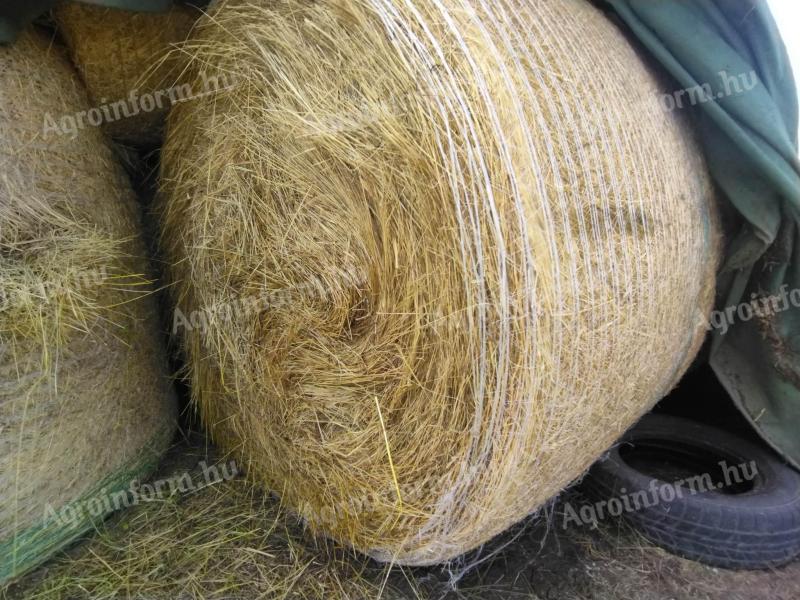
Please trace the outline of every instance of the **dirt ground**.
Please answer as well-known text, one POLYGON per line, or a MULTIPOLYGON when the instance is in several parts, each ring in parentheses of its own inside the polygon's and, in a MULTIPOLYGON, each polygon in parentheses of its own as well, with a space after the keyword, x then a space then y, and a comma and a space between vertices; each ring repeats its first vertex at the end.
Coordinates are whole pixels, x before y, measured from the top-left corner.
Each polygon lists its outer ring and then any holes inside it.
MULTIPOLYGON (((498 553, 494 558, 462 578, 457 586, 465 592, 430 589, 433 596, 443 598, 527 598, 540 600, 800 600, 800 561, 777 570, 736 572, 710 567, 673 555, 654 546, 621 521, 612 521, 595 530, 571 526, 564 528, 562 514, 557 504, 548 527, 541 521, 532 520, 519 532, 516 541, 498 553), (468 595, 482 589, 483 595, 468 595)), ((566 493, 562 501, 583 502, 579 492, 566 493)), ((446 586, 446 581, 440 580, 437 585, 446 586)))

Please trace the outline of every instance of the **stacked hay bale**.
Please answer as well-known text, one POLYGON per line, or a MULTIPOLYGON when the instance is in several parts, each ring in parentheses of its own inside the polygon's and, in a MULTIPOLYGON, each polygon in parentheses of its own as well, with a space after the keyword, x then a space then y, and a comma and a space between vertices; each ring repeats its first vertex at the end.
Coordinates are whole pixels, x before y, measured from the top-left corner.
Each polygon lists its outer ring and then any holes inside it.
POLYGON ((159 144, 162 136, 163 120, 171 105, 184 99, 180 89, 172 87, 180 73, 183 62, 179 52, 174 51, 174 46, 186 39, 199 12, 196 8, 178 4, 166 13, 139 13, 72 2, 64 2, 54 12, 56 23, 70 50, 71 57, 85 83, 93 106, 102 108, 107 115, 104 119, 104 127, 111 137, 123 142, 139 145, 159 144))
POLYGON ((662 86, 615 27, 588 3, 565 0, 514 2, 349 0, 335 3, 308 3, 297 0, 221 0, 195 28, 186 80, 192 85, 223 72, 238 84, 227 92, 176 107, 170 115, 162 162, 163 244, 172 264, 176 306, 174 325, 188 356, 195 399, 214 438, 315 529, 384 561, 420 565, 444 561, 473 548, 538 509, 572 481, 677 382, 704 338, 699 316, 710 312, 719 247, 716 207, 708 174, 682 115, 660 109, 662 86))
POLYGON ((174 431, 175 401, 158 330, 156 308, 150 290, 135 201, 129 184, 98 129, 80 130, 74 137, 46 131, 47 116, 72 115, 87 108, 85 93, 68 62, 48 40, 30 31, 11 47, 0 47, 0 358, 0 584, 37 564, 124 502, 131 481, 150 472, 174 431))

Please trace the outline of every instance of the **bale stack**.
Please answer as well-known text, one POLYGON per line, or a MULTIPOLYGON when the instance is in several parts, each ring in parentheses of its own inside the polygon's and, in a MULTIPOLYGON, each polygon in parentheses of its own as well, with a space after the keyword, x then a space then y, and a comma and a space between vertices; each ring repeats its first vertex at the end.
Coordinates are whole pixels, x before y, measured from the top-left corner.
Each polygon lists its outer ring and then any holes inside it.
POLYGON ((578 476, 678 381, 705 336, 698 317, 711 311, 719 249, 717 213, 710 179, 683 115, 660 109, 663 86, 613 25, 586 1, 513 2, 348 0, 329 4, 293 0, 221 0, 198 24, 190 44, 189 85, 223 73, 237 83, 225 93, 178 106, 171 112, 163 154, 162 243, 172 263, 176 308, 173 326, 188 357, 195 399, 214 438, 316 530, 381 560, 416 566, 445 561, 479 545, 541 507, 578 476))
POLYGON ((119 505, 133 479, 149 474, 174 431, 175 403, 158 328, 158 316, 147 275, 148 265, 138 233, 140 227, 133 192, 99 129, 81 130, 76 137, 44 132, 46 117, 73 114, 88 107, 85 93, 69 63, 49 41, 31 30, 10 47, 0 47, 0 317, 0 584, 46 559, 119 505))
POLYGON ((180 53, 174 51, 174 46, 186 39, 199 12, 194 8, 178 3, 167 13, 141 13, 64 1, 54 12, 58 28, 69 48, 71 56, 88 90, 93 107, 100 107, 111 116, 104 118, 103 126, 111 137, 123 142, 138 145, 153 145, 161 141, 164 118, 172 104, 182 98, 175 90, 170 90, 180 73, 183 63, 180 53))

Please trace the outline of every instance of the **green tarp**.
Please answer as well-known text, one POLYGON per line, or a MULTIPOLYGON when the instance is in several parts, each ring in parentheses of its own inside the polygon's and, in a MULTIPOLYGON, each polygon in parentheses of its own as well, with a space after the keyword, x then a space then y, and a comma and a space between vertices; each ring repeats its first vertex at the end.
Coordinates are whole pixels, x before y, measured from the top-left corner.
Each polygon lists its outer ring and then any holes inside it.
POLYGON ((614 12, 679 85, 669 102, 695 113, 697 127, 713 177, 723 193, 734 225, 719 278, 717 310, 710 320, 713 337, 709 362, 734 402, 765 439, 796 467, 800 467, 800 245, 797 234, 800 221, 800 162, 798 158, 798 99, 789 59, 766 0, 605 0, 614 12))

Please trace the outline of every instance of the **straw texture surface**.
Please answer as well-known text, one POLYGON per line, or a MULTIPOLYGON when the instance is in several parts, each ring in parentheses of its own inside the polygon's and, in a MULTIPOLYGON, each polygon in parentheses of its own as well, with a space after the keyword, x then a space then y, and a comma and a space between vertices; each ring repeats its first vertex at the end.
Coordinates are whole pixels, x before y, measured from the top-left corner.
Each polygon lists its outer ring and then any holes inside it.
POLYGON ((196 402, 215 440, 239 458, 251 477, 273 490, 314 529, 385 561, 421 565, 444 561, 476 547, 538 509, 571 482, 677 382, 704 339, 699 317, 710 310, 719 251, 719 229, 712 186, 683 114, 663 111, 658 96, 666 90, 616 28, 588 3, 573 0, 495 1, 340 0, 329 2, 230 0, 215 3, 187 46, 189 83, 222 75, 235 84, 224 92, 176 107, 171 114, 163 154, 162 243, 171 262, 176 306, 174 330, 182 339, 196 402))
POLYGON ((183 5, 175 5, 168 13, 139 13, 72 2, 64 2, 53 11, 58 27, 70 50, 70 55, 88 90, 92 106, 111 106, 112 119, 106 119, 104 127, 111 137, 124 142, 141 145, 159 144, 162 137, 163 121, 174 99, 167 94, 153 94, 168 90, 175 82, 182 66, 180 53, 171 52, 175 44, 185 41, 198 14, 199 10, 183 5), (125 101, 127 110, 115 109, 114 102, 125 101))
POLYGON ((74 138, 44 132, 45 115, 71 114, 87 106, 84 90, 66 59, 48 40, 28 31, 13 46, 0 48, 0 343, 0 583, 46 558, 50 553, 84 531, 92 520, 82 519, 67 525, 52 516, 71 502, 115 491, 152 467, 173 433, 175 405, 147 271, 133 191, 98 129, 83 130, 74 138))

